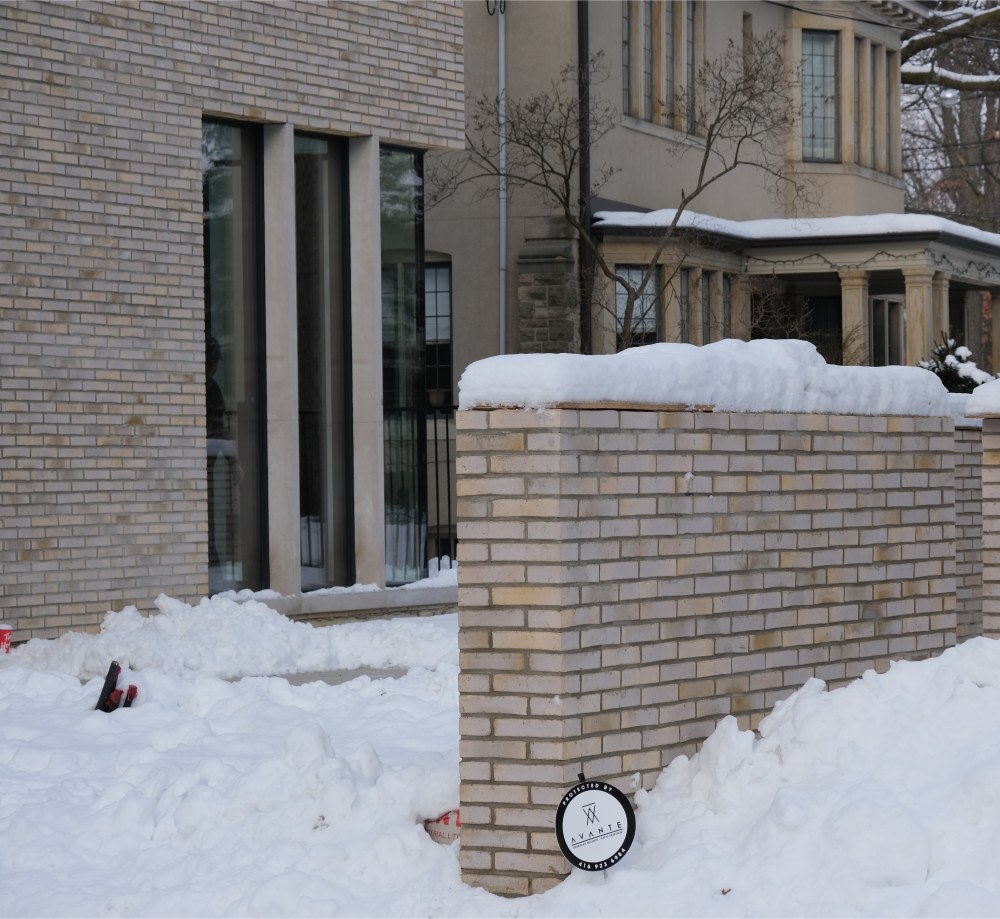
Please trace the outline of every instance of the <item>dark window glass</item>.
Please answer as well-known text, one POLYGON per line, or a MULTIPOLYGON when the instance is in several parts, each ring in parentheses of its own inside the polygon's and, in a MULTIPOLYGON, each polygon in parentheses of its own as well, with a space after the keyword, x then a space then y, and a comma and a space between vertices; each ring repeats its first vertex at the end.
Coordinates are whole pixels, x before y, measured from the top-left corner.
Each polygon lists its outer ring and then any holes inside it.
POLYGON ((426 368, 428 402, 433 409, 452 405, 452 323, 451 265, 447 264, 432 264, 425 268, 426 368))
POLYGON ((259 128, 205 120, 202 138, 206 328, 206 384, 209 568, 210 590, 260 589, 266 586, 267 574, 264 378, 261 284, 261 145, 259 128))
POLYGON ((386 544, 386 583, 399 584, 419 579, 426 575, 426 466, 423 220, 422 156, 414 152, 384 148, 381 152, 382 323, 386 544))
POLYGON ((346 208, 344 202, 346 167, 344 145, 333 139, 301 135, 295 137, 296 266, 298 346, 300 477, 300 534, 303 590, 349 584, 354 582, 353 510, 351 501, 350 380, 349 332, 344 264, 346 208))

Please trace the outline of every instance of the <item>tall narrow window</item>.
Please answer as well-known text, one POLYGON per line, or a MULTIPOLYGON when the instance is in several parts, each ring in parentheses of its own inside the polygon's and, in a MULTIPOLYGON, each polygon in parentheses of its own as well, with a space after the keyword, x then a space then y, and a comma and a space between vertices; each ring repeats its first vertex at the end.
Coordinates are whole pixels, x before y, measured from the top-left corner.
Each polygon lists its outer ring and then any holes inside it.
POLYGON ((899 55, 895 52, 886 52, 886 76, 887 98, 884 108, 885 116, 885 172, 889 174, 896 174, 897 131, 895 119, 899 111, 899 88, 900 84, 899 63, 899 55))
POLYGON ((653 6, 653 0, 643 0, 641 7, 642 63, 642 117, 646 120, 652 120, 654 103, 654 77, 653 6))
POLYGON ((698 51, 701 41, 701 5, 693 0, 622 0, 622 56, 623 114, 691 133, 696 133, 697 103, 698 51))
POLYGON ((855 38, 854 43, 855 54, 854 63, 854 161, 861 165, 864 161, 863 151, 865 148, 863 110, 863 75, 862 70, 864 58, 864 40, 860 38, 855 38))
POLYGON ((697 129, 697 95, 696 22, 696 5, 694 0, 685 0, 685 49, 686 81, 685 91, 686 99, 686 123, 685 128, 688 133, 695 133, 697 129))
POLYGON ((880 119, 877 117, 882 108, 879 96, 879 67, 881 56, 881 47, 873 43, 870 47, 870 104, 871 122, 869 160, 873 169, 879 168, 878 153, 878 126, 880 119))
POLYGON ((295 135, 295 185, 300 467, 300 536, 302 560, 302 590, 346 585, 354 582, 353 519, 350 456, 350 362, 344 262, 346 207, 343 199, 346 168, 343 144, 333 139, 303 135, 295 135))
MULTIPOLYGON (((617 350, 654 343, 658 340, 658 321, 661 280, 660 270, 657 266, 642 292, 633 301, 631 315, 628 315, 628 300, 625 290, 619 285, 616 290, 616 338, 617 350)), ((646 266, 630 265, 616 265, 616 272, 622 275, 633 289, 637 289, 646 270, 646 266)))
POLYGON ((452 271, 450 263, 427 264, 425 271, 425 300, 426 322, 425 327, 427 388, 429 405, 433 408, 447 408, 452 406, 452 296, 451 287, 452 271))
POLYGON ((836 162, 839 158, 839 109, 837 55, 838 32, 804 30, 802 34, 803 61, 802 66, 802 143, 803 159, 807 161, 836 162))
POLYGON ((206 353, 206 407, 209 586, 213 592, 232 589, 261 589, 267 585, 265 438, 261 228, 261 136, 258 128, 208 120, 203 122, 202 143, 206 353))
POLYGON ((399 584, 414 581, 426 575, 426 450, 424 354, 423 176, 421 154, 409 151, 382 148, 380 160, 381 196, 383 381, 386 543, 386 583, 399 584))
POLYGON ((681 268, 679 274, 679 287, 680 341, 684 343, 690 343, 691 339, 691 280, 692 268, 681 268))
POLYGON ((675 12, 673 0, 666 0, 662 17, 664 25, 663 37, 664 109, 663 116, 665 124, 670 127, 674 127, 674 122, 676 107, 676 81, 674 69, 676 65, 675 38, 676 29, 674 20, 675 12))
POLYGON ((732 337, 732 275, 728 274, 724 274, 722 279, 723 315, 723 328, 722 332, 724 340, 732 337))
POLYGON ((630 115, 632 111, 632 92, 631 88, 632 76, 632 46, 631 35, 632 3, 628 0, 623 0, 622 5, 622 61, 623 99, 623 112, 630 115))
POLYGON ((701 344, 709 344, 712 338, 711 329, 712 287, 712 273, 703 270, 700 277, 701 321, 701 344))

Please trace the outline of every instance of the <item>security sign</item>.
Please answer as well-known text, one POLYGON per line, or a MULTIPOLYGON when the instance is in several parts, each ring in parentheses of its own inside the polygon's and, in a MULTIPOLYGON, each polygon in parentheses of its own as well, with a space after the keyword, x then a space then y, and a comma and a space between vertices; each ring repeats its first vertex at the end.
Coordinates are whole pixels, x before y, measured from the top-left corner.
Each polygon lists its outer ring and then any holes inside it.
POLYGON ((559 804, 556 815, 556 835, 561 850, 568 861, 576 867, 590 871, 604 870, 618 862, 630 848, 635 835, 635 818, 633 809, 625 795, 612 785, 601 781, 582 781, 567 792, 559 804))

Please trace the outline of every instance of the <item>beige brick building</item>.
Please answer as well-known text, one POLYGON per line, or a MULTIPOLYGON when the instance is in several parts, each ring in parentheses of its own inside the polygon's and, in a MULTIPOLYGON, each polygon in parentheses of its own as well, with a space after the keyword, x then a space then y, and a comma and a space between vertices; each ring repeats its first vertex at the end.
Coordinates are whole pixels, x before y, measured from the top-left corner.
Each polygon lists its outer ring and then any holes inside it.
POLYGON ((384 485, 408 460, 409 391, 415 388, 416 270, 422 262, 419 177, 423 150, 461 147, 463 135, 462 7, 456 3, 242 2, 229 3, 111 2, 0 4, 0 227, 0 617, 16 624, 15 640, 96 624, 106 610, 151 602, 150 588, 193 600, 212 588, 271 587, 285 594, 328 584, 412 579, 420 569, 409 550, 387 549, 387 522, 406 538, 419 530, 413 481, 384 485))

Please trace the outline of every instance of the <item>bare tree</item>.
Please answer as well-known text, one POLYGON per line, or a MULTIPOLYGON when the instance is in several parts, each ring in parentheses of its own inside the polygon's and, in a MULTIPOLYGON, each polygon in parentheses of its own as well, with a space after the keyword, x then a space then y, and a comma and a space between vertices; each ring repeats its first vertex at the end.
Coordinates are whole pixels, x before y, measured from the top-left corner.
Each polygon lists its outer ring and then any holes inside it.
MULTIPOLYGON (((679 93, 670 109, 694 112, 694 142, 664 140, 666 154, 674 158, 695 158, 692 185, 680 190, 671 219, 660 232, 641 275, 621 273, 606 258, 589 216, 589 201, 605 187, 619 169, 609 163, 592 169, 591 187, 581 190, 577 175, 582 150, 581 123, 587 123, 592 146, 619 124, 618 111, 591 90, 587 109, 583 112, 577 88, 579 74, 573 65, 563 69, 560 80, 543 91, 525 98, 502 100, 485 96, 475 100, 467 131, 465 155, 441 162, 427 174, 431 201, 468 182, 483 183, 481 194, 489 194, 502 176, 510 189, 532 189, 562 218, 578 241, 581 253, 592 259, 596 271, 613 284, 622 307, 617 318, 619 348, 630 345, 643 321, 643 295, 656 281, 658 266, 668 246, 680 244, 683 215, 704 191, 742 168, 756 171, 776 194, 805 195, 806 188, 784 167, 784 140, 798 117, 791 88, 795 74, 785 61, 783 38, 775 31, 737 45, 732 41, 724 54, 700 66, 695 100, 679 93), (500 145, 504 145, 507 167, 501 168, 500 145), (505 116, 501 122, 501 101, 506 103, 505 116)), ((603 73, 600 55, 589 62, 591 85, 600 85, 603 73)), ((615 310, 615 302, 600 307, 615 310)))
POLYGON ((904 139, 903 150, 908 205, 915 210, 946 216, 993 231, 1000 231, 1000 94, 1000 6, 995 1, 941 4, 935 16, 904 42, 901 52, 904 93, 903 120, 904 139))

